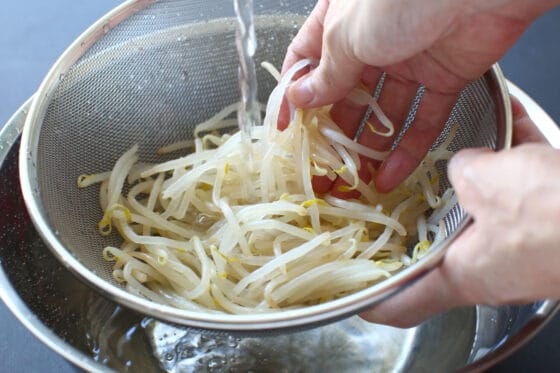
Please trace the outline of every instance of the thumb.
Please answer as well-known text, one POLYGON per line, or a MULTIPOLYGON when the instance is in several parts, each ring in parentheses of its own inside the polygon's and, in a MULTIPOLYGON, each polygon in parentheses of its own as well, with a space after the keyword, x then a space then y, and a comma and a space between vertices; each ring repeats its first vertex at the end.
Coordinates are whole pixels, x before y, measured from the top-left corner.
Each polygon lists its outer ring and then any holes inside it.
POLYGON ((364 66, 358 59, 348 57, 353 55, 349 43, 351 39, 350 34, 350 24, 347 20, 355 18, 355 13, 363 7, 352 2, 321 0, 317 4, 310 16, 289 46, 283 68, 283 73, 298 60, 308 58, 320 61, 316 68, 293 83, 288 91, 288 97, 295 106, 302 108, 321 106, 327 104, 331 104, 340 100, 357 85, 361 77, 364 66))
POLYGON ((404 328, 412 327, 429 318, 457 307, 476 303, 476 299, 471 296, 467 290, 470 273, 467 265, 458 261, 462 260, 456 255, 450 255, 453 251, 463 253, 476 244, 473 226, 470 226, 449 248, 441 263, 409 286, 370 309, 363 312, 359 315, 367 321, 404 328))
POLYGON ((288 96, 295 106, 301 108, 316 107, 334 103, 339 101, 345 97, 359 82, 364 68, 363 64, 340 55, 333 55, 328 52, 324 53, 317 68, 299 79, 291 86, 288 92, 288 96))
POLYGON ((370 309, 359 314, 362 318, 370 322, 388 325, 401 328, 410 328, 436 315, 447 311, 463 304, 462 300, 458 292, 450 286, 449 275, 442 265, 434 269, 409 287, 396 294, 370 309))
POLYGON ((487 148, 479 148, 475 149, 464 149, 455 154, 451 159, 448 166, 448 177, 457 194, 460 203, 467 211, 476 215, 477 208, 483 204, 483 201, 489 198, 493 191, 491 187, 491 179, 495 178, 495 174, 497 170, 493 166, 495 153, 491 150, 487 148))

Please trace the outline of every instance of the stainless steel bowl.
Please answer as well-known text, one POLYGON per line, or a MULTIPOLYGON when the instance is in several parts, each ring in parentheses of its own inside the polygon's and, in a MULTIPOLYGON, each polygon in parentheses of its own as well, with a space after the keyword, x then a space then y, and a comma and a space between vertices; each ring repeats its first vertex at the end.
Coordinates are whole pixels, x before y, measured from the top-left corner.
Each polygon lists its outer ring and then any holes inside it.
MULTIPOLYGON (((231 4, 220 0, 129 0, 99 20, 71 45, 52 68, 42 83, 32 104, 22 136, 20 156, 20 178, 25 202, 38 231, 62 264, 110 298, 125 306, 169 322, 216 330, 262 331, 295 329, 328 323, 355 314, 399 290, 440 262, 448 245, 471 220, 456 202, 444 218, 445 240, 433 247, 422 260, 387 279, 355 293, 319 304, 295 309, 237 315, 193 311, 154 302, 127 290, 123 284, 115 280, 111 263, 103 259, 100 251, 107 245, 119 245, 121 240, 117 235, 102 237, 96 228, 102 213, 96 188, 77 189, 76 182, 79 174, 109 170, 124 150, 137 143, 141 162, 162 162, 155 150, 180 139, 191 139, 195 125, 229 104, 239 100, 237 51, 234 46, 235 21, 231 4)), ((461 92, 438 142, 444 140, 455 122, 459 131, 449 146, 452 152, 468 147, 508 148, 511 141, 511 112, 504 79, 499 67, 495 66, 461 92)), ((289 42, 314 4, 313 0, 260 0, 256 9, 255 25, 259 46, 255 61, 267 60, 279 67, 289 42)), ((259 83, 259 100, 264 103, 276 82, 261 68, 257 76, 259 83)), ((444 161, 438 167, 442 191, 449 185, 444 161)), ((421 99, 420 91, 413 103, 405 128, 411 123, 421 99)))
MULTIPOLYGON (((0 205, 13 207, 0 232, 0 294, 5 303, 26 327, 49 347, 76 365, 88 371, 180 371, 222 371, 232 367, 232 371, 252 370, 262 372, 292 371, 295 366, 303 372, 324 371, 409 371, 420 372, 479 371, 487 368, 513 352, 543 327, 556 311, 557 303, 550 301, 537 302, 523 306, 490 307, 486 306, 459 309, 434 318, 415 328, 404 330, 366 323, 356 318, 347 319, 331 325, 302 332, 257 338, 178 327, 156 321, 119 306, 85 286, 57 261, 42 241, 26 213, 19 188, 17 151, 21 131, 29 105, 29 101, 9 120, 0 133, 0 205)), ((560 145, 560 133, 554 123, 529 97, 510 84, 510 88, 526 104, 532 117, 537 118, 542 131, 552 144, 560 145)))

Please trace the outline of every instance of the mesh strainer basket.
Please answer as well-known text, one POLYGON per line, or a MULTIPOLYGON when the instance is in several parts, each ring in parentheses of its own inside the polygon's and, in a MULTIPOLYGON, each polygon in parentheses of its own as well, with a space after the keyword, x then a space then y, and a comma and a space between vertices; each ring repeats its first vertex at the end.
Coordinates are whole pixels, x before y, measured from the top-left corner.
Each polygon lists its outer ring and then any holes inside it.
MULTIPOLYGON (((20 171, 23 194, 35 225, 58 259, 83 280, 113 300, 148 315, 171 322, 209 329, 253 331, 303 327, 336 320, 364 309, 409 283, 435 265, 442 257, 449 242, 469 221, 461 206, 455 206, 445 218, 447 239, 421 262, 370 288, 330 302, 305 308, 262 314, 240 315, 215 314, 189 311, 155 303, 128 292, 113 279, 111 265, 102 258, 101 251, 108 244, 119 244, 99 235, 97 225, 101 215, 96 188, 77 189, 76 181, 79 174, 109 170, 125 150, 138 142, 141 161, 161 162, 155 151, 164 145, 192 137, 193 127, 238 99, 238 59, 234 41, 236 23, 231 0, 137 0, 124 3, 92 26, 67 50, 51 70, 35 96, 22 137, 20 156, 20 171)), ((457 122, 460 126, 451 149, 483 146, 499 149, 509 146, 511 135, 511 116, 508 97, 501 72, 497 66, 462 91, 448 123, 457 122)), ((313 5, 313 1, 295 0, 261 0, 255 6, 255 24, 259 46, 256 57, 257 66, 264 59, 280 67, 287 46, 313 5)), ((276 82, 264 70, 258 70, 259 100, 264 103, 276 82)), ((442 182, 446 184, 445 165, 441 165, 442 182)), ((438 142, 449 132, 447 127, 438 142)))

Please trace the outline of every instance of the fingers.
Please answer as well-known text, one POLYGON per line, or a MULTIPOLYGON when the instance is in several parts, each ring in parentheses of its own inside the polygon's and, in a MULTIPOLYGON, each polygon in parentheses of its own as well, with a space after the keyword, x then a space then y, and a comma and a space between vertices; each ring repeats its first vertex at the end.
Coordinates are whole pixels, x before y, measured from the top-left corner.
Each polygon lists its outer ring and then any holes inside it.
MULTIPOLYGON (((463 282, 468 274, 460 266, 455 264, 455 260, 446 256, 441 264, 409 286, 395 295, 385 300, 375 307, 360 314, 367 321, 404 328, 412 327, 436 315, 456 307, 472 303, 472 298, 465 290, 469 286, 463 282)), ((454 243, 448 252, 453 250, 461 252, 470 246, 472 234, 469 230, 472 226, 454 243)))
POLYGON ((406 328, 414 326, 428 319, 437 314, 442 313, 454 307, 457 301, 453 292, 449 288, 447 284, 447 274, 441 269, 437 267, 423 278, 413 285, 369 310, 362 312, 360 316, 370 322, 394 326, 402 328, 406 328))
POLYGON ((497 171, 493 169, 494 157, 495 153, 491 150, 486 148, 481 148, 477 149, 464 149, 455 154, 451 159, 448 165, 448 177, 458 196, 460 204, 471 214, 476 214, 480 209, 481 201, 487 194, 492 192, 489 188, 488 182, 495 176, 491 175, 497 171))
POLYGON ((434 142, 440 134, 443 129, 456 101, 458 94, 437 93, 427 90, 425 91, 413 122, 397 146, 395 150, 391 152, 380 168, 375 178, 375 185, 380 192, 389 192, 401 183, 418 165, 427 153, 434 142))
MULTIPOLYGON (((339 126, 345 135, 350 138, 354 138, 367 110, 368 106, 359 105, 348 99, 345 98, 334 104, 330 112, 331 117, 335 123, 339 126)), ((367 67, 364 71, 361 81, 367 91, 373 93, 382 75, 382 71, 373 67, 367 67)), ((334 183, 330 181, 329 188, 326 188, 326 183, 320 180, 316 183, 321 185, 321 190, 329 191, 330 185, 334 185, 332 192, 333 195, 341 198, 358 198, 360 194, 354 191, 347 192, 339 191, 339 187, 343 185, 348 185, 339 177, 334 183)), ((371 161, 361 156, 360 161, 361 166, 357 173, 360 179, 367 183, 372 179, 366 163, 371 161)), ((379 164, 375 163, 375 167, 379 164)))
MULTIPOLYGON (((322 40, 319 64, 316 69, 297 80, 288 90, 288 98, 298 107, 304 108, 321 106, 339 101, 345 97, 359 82, 364 70, 365 64, 354 57, 350 37, 350 32, 347 21, 357 11, 352 4, 343 2, 331 2, 325 1, 326 13, 320 13, 325 26, 322 30, 322 40)), ((315 36, 301 38, 301 44, 295 46, 299 57, 312 57, 311 53, 317 53, 316 46, 308 46, 307 41, 318 43, 315 36)))
POLYGON ((355 60, 349 58, 340 53, 332 53, 328 50, 324 50, 318 67, 298 80, 289 88, 288 95, 289 99, 298 107, 305 108, 322 106, 339 101, 347 95, 359 82, 365 65, 355 60))
MULTIPOLYGON (((454 261, 470 268, 468 278, 465 282, 475 295, 471 297, 474 301, 489 304, 502 304, 536 299, 552 296, 558 288, 557 266, 559 257, 550 248, 555 246, 558 239, 558 230, 556 222, 558 214, 557 183, 555 176, 560 165, 557 151, 543 144, 526 144, 512 149, 495 152, 488 149, 470 149, 459 152, 450 161, 448 174, 457 194, 460 203, 474 218, 477 229, 477 243, 465 251, 461 260, 454 261), (553 266, 554 270, 548 271, 549 266, 553 266)), ((461 252, 450 248, 445 259, 461 257, 461 252)))
POLYGON ((513 132, 512 145, 515 146, 525 143, 531 142, 542 143, 547 143, 547 141, 532 120, 519 100, 514 95, 510 95, 512 107, 513 121, 513 132))
MULTIPOLYGON (((341 100, 335 103, 330 111, 331 118, 336 122, 346 136, 353 139, 367 110, 367 105, 360 105, 345 97, 341 100)), ((366 67, 363 72, 360 81, 363 85, 365 90, 372 94, 377 86, 382 75, 382 71, 380 69, 373 67, 366 67)))
MULTIPOLYGON (((418 91, 419 84, 414 82, 400 80, 390 75, 387 75, 384 82, 382 91, 379 98, 378 103, 386 116, 390 119, 394 126, 394 131, 393 135, 387 137, 376 134, 370 129, 366 128, 361 135, 358 141, 359 143, 381 151, 389 150, 404 125, 409 113, 414 99, 418 91)), ((388 130, 383 126, 375 115, 371 115, 370 122, 375 129, 382 133, 388 130)))
POLYGON ((290 121, 290 111, 288 103, 287 103, 285 98, 284 98, 280 107, 280 111, 278 117, 277 128, 282 131, 286 129, 289 125, 290 121))
MULTIPOLYGON (((380 168, 375 181, 377 189, 382 192, 388 192, 401 183, 417 166, 441 132, 456 100, 456 94, 442 94, 426 91, 419 107, 414 121, 395 150, 388 157, 380 168)), ((513 145, 529 142, 547 142, 536 127, 519 101, 512 95, 512 108, 514 120, 513 133, 513 145)))
MULTIPOLYGON (((317 4, 290 44, 286 53, 281 71, 282 75, 295 63, 302 59, 309 58, 319 60, 321 56, 323 29, 323 25, 328 6, 330 1, 324 0, 320 0, 317 4)), ((281 106, 277 127, 282 131, 289 125, 290 117, 289 107, 285 99, 281 106)), ((302 75, 296 75, 295 78, 298 78, 302 75)))
POLYGON ((559 151, 540 144, 527 144, 508 150, 494 152, 488 149, 464 149, 453 157, 449 165, 449 175, 461 204, 474 218, 474 223, 456 238, 449 248, 441 264, 430 273, 399 293, 370 310, 363 313, 363 317, 371 321, 403 327, 412 326, 434 315, 462 305, 486 304, 497 305, 529 302, 536 299, 557 298, 560 281, 557 270, 560 260, 556 246, 559 234, 556 222, 560 204, 560 200, 557 196, 558 184, 556 174, 560 171, 559 151))
MULTIPOLYGON (((383 136, 375 133, 374 130, 384 134, 388 129, 383 126, 373 113, 369 120, 369 124, 373 127, 373 130, 367 125, 359 137, 358 142, 373 149, 381 151, 389 150, 404 125, 409 113, 411 105, 416 95, 418 88, 418 84, 397 79, 390 75, 386 75, 382 91, 379 98, 378 103, 386 116, 390 119, 394 126, 394 132, 392 136, 383 136)), ((359 176, 365 183, 369 183, 372 177, 367 166, 368 163, 372 165, 375 170, 379 167, 380 162, 361 157, 361 166, 359 172, 359 176)), ((358 194, 355 191, 345 192, 340 191, 342 185, 346 185, 342 179, 338 179, 335 183, 333 189, 333 194, 340 198, 357 198, 358 194)), ((344 117, 349 115, 345 113, 335 122, 340 123, 344 117)))
MULTIPOLYGON (((353 139, 355 135, 367 109, 367 105, 359 105, 351 100, 345 98, 333 104, 330 112, 331 118, 341 129, 346 136, 353 139)), ((362 75, 361 82, 366 90, 371 93, 374 91, 381 77, 382 73, 379 69, 372 67, 366 67, 362 75)), ((312 182, 314 191, 319 194, 326 193, 331 189, 335 181, 331 180, 327 176, 322 177, 314 176, 312 182)), ((363 181, 369 173, 366 167, 362 166, 359 171, 359 176, 363 181)), ((337 195, 336 189, 332 194, 337 195)), ((352 198, 352 196, 345 196, 345 198, 352 198)))
POLYGON ((549 148, 538 144, 530 144, 496 152, 486 148, 462 150, 453 156, 448 166, 448 173, 449 179, 457 194, 459 202, 467 212, 497 232, 500 225, 504 228, 509 227, 498 235, 502 241, 512 239, 522 232, 518 229, 512 229, 516 223, 525 217, 524 212, 532 203, 531 199, 521 198, 524 194, 530 195, 538 191, 537 195, 544 193, 543 182, 550 174, 542 164, 547 164, 552 167, 554 160, 545 161, 549 148))
MULTIPOLYGON (((539 189, 539 194, 544 192, 542 181, 548 178, 550 174, 543 165, 547 164, 552 167, 556 159, 544 160, 548 153, 549 147, 536 144, 530 144, 498 152, 487 149, 463 149, 453 156, 448 166, 448 173, 449 179, 457 194, 460 203, 470 214, 481 219, 486 219, 486 222, 493 226, 498 219, 507 220, 513 220, 523 217, 526 201, 520 198, 523 193, 530 194, 539 189)), ((514 232, 518 235, 520 231, 507 233, 510 238, 514 232)))

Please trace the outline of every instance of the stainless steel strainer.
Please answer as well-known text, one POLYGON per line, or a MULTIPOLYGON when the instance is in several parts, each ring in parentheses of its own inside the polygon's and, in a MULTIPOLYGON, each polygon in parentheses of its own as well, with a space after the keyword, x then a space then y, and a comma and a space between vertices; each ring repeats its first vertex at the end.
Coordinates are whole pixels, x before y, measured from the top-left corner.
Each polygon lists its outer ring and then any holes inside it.
MULTIPOLYGON (((23 132, 20 153, 20 174, 23 194, 35 225, 58 259, 81 278, 110 298, 141 313, 171 322, 209 329, 250 331, 295 328, 333 321, 362 310, 398 290, 438 263, 450 241, 469 221, 461 206, 455 206, 445 219, 448 239, 420 263, 379 284, 358 293, 328 303, 301 309, 264 314, 242 315, 222 315, 187 311, 159 304, 129 293, 111 277, 111 264, 103 260, 101 252, 106 245, 120 243, 117 237, 104 238, 98 234, 97 223, 101 215, 96 188, 78 189, 75 183, 79 174, 108 170, 125 150, 138 142, 142 161, 161 162, 155 151, 161 146, 192 137, 193 126, 239 98, 237 75, 238 63, 234 39, 236 25, 232 2, 228 0, 137 0, 126 2, 92 26, 65 52, 49 73, 36 95, 23 132)), ((507 93, 501 72, 497 66, 469 86, 461 94, 448 123, 459 123, 459 131, 452 145, 453 150, 483 146, 499 149, 509 146, 511 139, 511 115, 507 93)), ((256 26, 259 48, 256 56, 257 64, 265 59, 280 67, 287 46, 313 5, 313 0, 261 0, 255 6, 256 26)), ((259 69, 259 100, 264 103, 275 83, 268 73, 259 69)), ((441 163, 442 182, 446 184, 445 165, 441 163)), ((447 127, 438 141, 442 140, 448 132, 447 127)))

